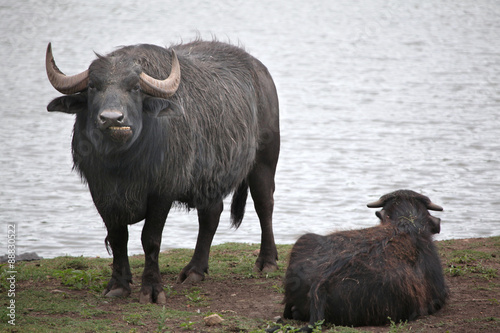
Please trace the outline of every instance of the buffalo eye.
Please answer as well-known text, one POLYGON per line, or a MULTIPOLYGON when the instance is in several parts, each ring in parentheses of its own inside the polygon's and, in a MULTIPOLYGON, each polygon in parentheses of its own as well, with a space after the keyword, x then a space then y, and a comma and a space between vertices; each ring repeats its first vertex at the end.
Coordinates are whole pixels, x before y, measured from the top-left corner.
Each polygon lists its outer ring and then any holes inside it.
POLYGON ((94 91, 96 88, 94 82, 90 81, 89 81, 88 85, 88 89, 92 91, 94 91))
POLYGON ((140 85, 139 83, 134 86, 133 87, 131 91, 134 92, 139 92, 141 90, 140 85))

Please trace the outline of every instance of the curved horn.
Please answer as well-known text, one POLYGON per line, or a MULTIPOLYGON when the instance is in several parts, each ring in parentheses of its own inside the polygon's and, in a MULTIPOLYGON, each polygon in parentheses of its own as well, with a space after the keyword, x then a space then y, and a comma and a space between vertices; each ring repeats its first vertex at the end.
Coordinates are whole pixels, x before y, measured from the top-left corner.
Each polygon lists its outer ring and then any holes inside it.
POLYGON ((367 204, 367 207, 372 208, 379 208, 384 206, 385 200, 380 199, 376 201, 371 203, 367 204))
POLYGON ((179 86, 181 77, 180 66, 176 54, 174 50, 172 50, 172 65, 171 72, 168 78, 164 80, 159 80, 152 77, 143 72, 140 75, 140 85, 142 90, 146 93, 156 97, 165 98, 171 97, 177 90, 179 86))
POLYGON ((377 201, 367 204, 367 207, 372 208, 379 208, 384 206, 384 201, 380 200, 377 200, 377 201))
POLYGON ((46 70, 48 78, 53 87, 60 92, 64 94, 73 94, 82 91, 86 89, 88 84, 88 76, 89 78, 88 70, 78 74, 70 76, 66 76, 63 72, 60 71, 55 62, 52 52, 51 43, 49 43, 47 48, 46 55, 46 70))
POLYGON ((426 203, 426 207, 428 210, 439 211, 443 211, 443 208, 440 206, 431 202, 430 201, 427 205, 426 203))

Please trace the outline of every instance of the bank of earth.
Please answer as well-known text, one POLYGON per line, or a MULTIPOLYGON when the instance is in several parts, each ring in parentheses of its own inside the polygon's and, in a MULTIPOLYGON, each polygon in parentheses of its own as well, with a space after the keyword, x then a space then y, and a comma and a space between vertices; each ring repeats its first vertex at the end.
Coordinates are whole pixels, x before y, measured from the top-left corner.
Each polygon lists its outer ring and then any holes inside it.
MULTIPOLYGON (((140 304, 138 297, 143 266, 143 256, 131 256, 131 264, 133 275, 132 295, 125 299, 110 299, 100 295, 111 273, 111 259, 75 257, 63 257, 16 263, 15 297, 8 297, 9 284, 7 280, 9 268, 7 264, 1 264, 1 288, 0 331, 13 332, 234 332, 262 332, 270 326, 301 327, 304 323, 292 321, 273 322, 283 313, 283 278, 291 245, 279 245, 279 271, 267 274, 259 274, 252 271, 258 248, 257 244, 228 243, 212 247, 210 263, 210 273, 204 281, 195 285, 176 284, 177 275, 190 258, 192 250, 177 249, 160 254, 160 265, 164 287, 168 298, 167 305, 140 304), (204 318, 212 314, 217 314, 223 319, 222 323, 207 327, 204 318), (9 301, 15 299, 15 326, 9 324, 9 301)), ((363 327, 351 328, 322 325, 321 331, 329 332, 500 332, 500 237, 441 241, 437 243, 446 280, 450 288, 451 296, 446 306, 435 315, 423 317, 409 323, 396 323, 383 327, 363 327)))

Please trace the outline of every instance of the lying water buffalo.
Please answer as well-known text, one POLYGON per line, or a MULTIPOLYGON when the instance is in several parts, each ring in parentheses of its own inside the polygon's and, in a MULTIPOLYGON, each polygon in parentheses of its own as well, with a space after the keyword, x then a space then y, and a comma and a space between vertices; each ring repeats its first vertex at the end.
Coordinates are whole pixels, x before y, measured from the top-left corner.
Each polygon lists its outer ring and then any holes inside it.
POLYGON ((357 326, 386 324, 391 320, 396 322, 414 319, 422 315, 432 314, 443 306, 448 295, 448 290, 444 280, 439 257, 431 236, 440 231, 440 219, 430 215, 428 210, 442 211, 441 207, 433 203, 425 196, 409 190, 401 190, 383 196, 377 201, 367 206, 384 208, 375 214, 380 218, 381 224, 372 228, 338 232, 325 236, 314 234, 307 234, 298 239, 291 252, 290 261, 285 279, 284 318, 307 321, 311 324, 323 319, 336 325, 357 326))
POLYGON ((193 258, 180 273, 178 281, 200 282, 208 271, 209 249, 223 209, 223 198, 234 191, 231 207, 232 226, 238 227, 242 221, 249 187, 262 229, 261 249, 255 269, 267 271, 276 269, 277 253, 272 229, 273 195, 275 187, 274 179, 280 144, 278 100, 274 83, 266 67, 259 61, 240 48, 216 41, 197 41, 165 48, 152 45, 139 45, 123 47, 105 56, 98 55, 85 72, 68 77, 57 68, 49 43, 46 55, 46 67, 48 78, 55 89, 66 95, 55 99, 48 105, 47 110, 76 114, 72 144, 74 167, 88 184, 94 202, 107 228, 106 246, 111 248, 113 255, 113 273, 104 294, 108 296, 128 296, 130 292, 131 274, 127 252, 128 233, 127 226, 145 219, 141 240, 145 254, 145 263, 140 294, 140 302, 165 303, 166 297, 162 287, 158 260, 162 231, 170 208, 176 203, 198 210, 199 232, 193 258))

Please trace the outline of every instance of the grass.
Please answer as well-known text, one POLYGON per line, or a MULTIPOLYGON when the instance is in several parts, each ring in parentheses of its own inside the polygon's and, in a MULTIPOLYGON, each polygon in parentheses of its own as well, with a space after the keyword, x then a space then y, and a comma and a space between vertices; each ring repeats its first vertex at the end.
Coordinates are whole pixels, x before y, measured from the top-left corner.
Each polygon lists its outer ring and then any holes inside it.
POLYGON ((484 265, 484 261, 492 258, 492 254, 484 251, 467 249, 465 250, 453 250, 448 257, 447 264, 448 268, 444 271, 453 277, 460 276, 479 276, 487 280, 491 280, 498 277, 497 269, 484 265))
POLYGON ((388 318, 390 322, 390 328, 389 332, 391 333, 395 333, 406 332, 408 329, 408 322, 406 321, 397 323, 393 321, 389 316, 388 318))
POLYGON ((208 302, 208 298, 204 295, 202 293, 201 289, 198 287, 192 287, 191 289, 187 290, 185 295, 188 300, 188 304, 202 307, 207 306, 208 302))

